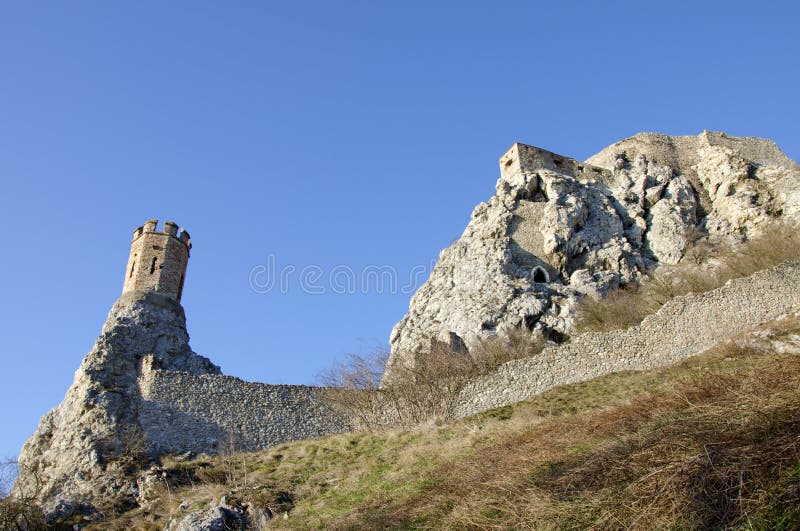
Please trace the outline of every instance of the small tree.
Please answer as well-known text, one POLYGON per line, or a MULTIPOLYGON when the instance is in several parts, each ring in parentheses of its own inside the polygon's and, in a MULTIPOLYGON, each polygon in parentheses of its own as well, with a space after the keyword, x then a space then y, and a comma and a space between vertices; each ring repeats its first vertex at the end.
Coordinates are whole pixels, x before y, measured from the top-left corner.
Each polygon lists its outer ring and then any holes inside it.
POLYGON ((0 499, 6 498, 10 493, 18 473, 18 465, 15 460, 8 458, 0 463, 0 499))
POLYGON ((31 478, 29 489, 20 488, 12 495, 11 490, 19 471, 18 461, 7 459, 0 464, 0 529, 12 531, 27 531, 47 528, 43 513, 38 503, 37 498, 41 490, 41 482, 36 471, 26 471, 26 475, 31 478))
POLYGON ((351 354, 320 375, 321 383, 326 386, 325 396, 344 418, 351 419, 354 428, 370 430, 386 426, 398 425, 408 427, 430 420, 447 420, 453 418, 460 390, 471 378, 490 372, 509 360, 534 356, 545 346, 545 341, 525 330, 519 330, 504 338, 497 338, 478 344, 469 352, 454 352, 445 343, 433 341, 429 350, 416 353, 412 356, 398 356, 399 362, 393 369, 393 380, 381 387, 381 379, 389 354, 387 350, 378 350, 365 356, 351 354))

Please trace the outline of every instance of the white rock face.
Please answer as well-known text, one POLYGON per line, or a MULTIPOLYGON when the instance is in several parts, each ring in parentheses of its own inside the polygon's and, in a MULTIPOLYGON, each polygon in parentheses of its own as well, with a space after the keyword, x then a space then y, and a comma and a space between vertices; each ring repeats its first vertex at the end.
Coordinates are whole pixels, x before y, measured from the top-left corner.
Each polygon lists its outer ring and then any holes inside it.
POLYGON ((98 509, 95 504, 113 500, 134 500, 136 495, 136 481, 125 467, 131 460, 146 456, 151 449, 149 441, 143 436, 138 416, 141 399, 137 383, 144 358, 162 368, 196 374, 219 374, 219 368, 207 359, 196 354, 189 347, 184 314, 180 305, 156 293, 131 292, 122 296, 112 308, 99 338, 76 372, 74 381, 62 403, 43 417, 36 432, 24 445, 19 459, 20 471, 15 493, 39 493, 38 497, 51 517, 63 516, 77 512, 91 513, 98 509))
POLYGON ((522 329, 556 339, 574 326, 577 301, 584 295, 600 296, 620 285, 636 279, 645 271, 660 264, 677 264, 692 241, 701 235, 738 241, 758 233, 762 225, 777 218, 800 218, 800 168, 767 139, 730 137, 722 133, 705 132, 695 137, 674 137, 650 133, 640 134, 608 147, 584 163, 522 144, 515 144, 500 160, 501 174, 494 197, 476 207, 462 238, 443 251, 429 279, 412 298, 408 314, 394 327, 390 339, 392 351, 383 381, 390 384, 399 366, 414 366, 414 354, 429 349, 433 340, 447 344, 456 352, 471 348, 484 339, 506 336, 511 329, 522 329))

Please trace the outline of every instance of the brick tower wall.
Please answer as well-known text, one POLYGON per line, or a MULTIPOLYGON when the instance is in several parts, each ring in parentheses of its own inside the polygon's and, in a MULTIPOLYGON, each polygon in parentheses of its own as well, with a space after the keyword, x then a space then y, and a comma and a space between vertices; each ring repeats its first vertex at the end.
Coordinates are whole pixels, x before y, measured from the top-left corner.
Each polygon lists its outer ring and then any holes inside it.
POLYGON ((123 292, 133 291, 158 292, 180 303, 191 244, 188 232, 179 229, 175 223, 169 221, 164 224, 164 231, 157 231, 157 220, 150 220, 135 230, 126 271, 123 292))

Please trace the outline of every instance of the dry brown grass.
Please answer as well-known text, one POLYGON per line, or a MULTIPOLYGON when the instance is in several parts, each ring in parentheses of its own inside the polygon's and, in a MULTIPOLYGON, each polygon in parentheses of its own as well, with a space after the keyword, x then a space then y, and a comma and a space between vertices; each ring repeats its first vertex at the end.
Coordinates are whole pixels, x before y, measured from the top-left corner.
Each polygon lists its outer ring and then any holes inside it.
POLYGON ((582 301, 576 332, 595 331, 607 331, 626 328, 638 324, 648 315, 654 313, 670 299, 691 293, 702 293, 722 286, 730 279, 743 277, 777 265, 785 261, 800 259, 800 232, 797 226, 786 224, 774 224, 764 229, 761 235, 737 246, 718 245, 712 248, 706 240, 699 240, 687 253, 686 258, 679 265, 660 269, 640 284, 631 284, 612 292, 604 299, 596 300, 588 297, 582 301))
MULTIPOLYGON (((669 391, 642 394, 628 403, 599 411, 554 419, 532 429, 499 440, 467 458, 448 463, 431 473, 430 487, 399 503, 382 503, 358 509, 340 528, 558 529, 726 528, 738 526, 770 527, 776 523, 792 530, 800 523, 800 357, 790 355, 753 368, 745 366, 735 371, 705 371, 677 382, 669 391)), ((737 350, 723 352, 724 357, 761 355, 737 350)))
MULTIPOLYGON (((569 529, 718 528, 797 529, 800 519, 800 356, 729 345, 665 368, 650 371, 612 374, 590 381, 555 388, 524 402, 442 425, 427 423, 410 429, 348 434, 292 443, 261 452, 239 455, 237 462, 247 463, 246 485, 231 475, 228 456, 202 457, 193 461, 165 461, 174 500, 188 500, 189 506, 179 516, 227 496, 230 501, 250 499, 279 517, 268 523, 273 529, 569 529)), ((119 529, 163 525, 170 513, 166 504, 147 514, 134 511, 111 522, 99 522, 94 529, 119 529)), ((789 337, 800 333, 799 319, 787 319, 770 325, 770 338, 789 337)))

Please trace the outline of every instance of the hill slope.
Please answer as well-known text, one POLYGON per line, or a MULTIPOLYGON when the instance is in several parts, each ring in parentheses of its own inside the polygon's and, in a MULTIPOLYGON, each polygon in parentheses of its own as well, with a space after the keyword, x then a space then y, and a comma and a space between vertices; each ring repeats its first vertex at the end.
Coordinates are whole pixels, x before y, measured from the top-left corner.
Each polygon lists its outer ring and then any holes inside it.
POLYGON ((217 505, 222 495, 230 508, 244 502, 276 516, 262 527, 295 529, 432 528, 694 528, 747 526, 790 530, 800 525, 800 314, 795 313, 669 368, 613 374, 585 382, 555 388, 528 401, 483 413, 448 425, 431 425, 408 431, 335 436, 283 445, 268 451, 166 462, 149 505, 87 529, 162 528, 171 516, 177 522, 188 513, 217 505))

